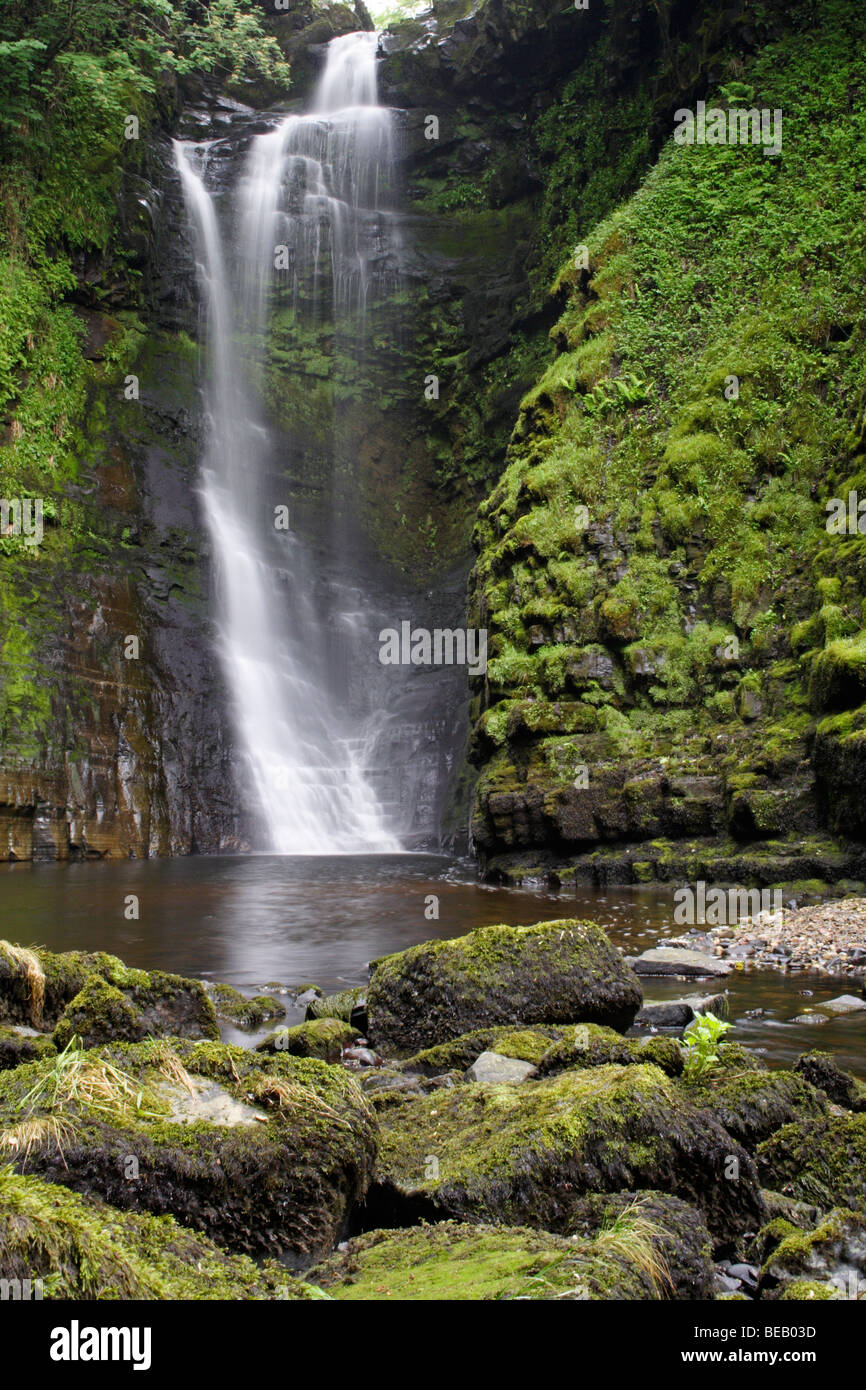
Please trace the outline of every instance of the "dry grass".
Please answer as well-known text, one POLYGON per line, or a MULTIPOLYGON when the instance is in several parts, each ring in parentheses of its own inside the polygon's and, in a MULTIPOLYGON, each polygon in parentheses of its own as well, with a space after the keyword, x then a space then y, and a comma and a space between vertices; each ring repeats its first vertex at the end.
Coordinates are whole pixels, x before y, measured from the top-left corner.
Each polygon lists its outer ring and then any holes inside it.
POLYGON ((156 1113, 144 1111, 142 1107, 144 1090, 134 1078, 104 1059, 94 1059, 83 1050, 79 1037, 75 1036, 19 1104, 20 1109, 41 1107, 55 1112, 75 1103, 109 1114, 125 1113, 131 1110, 138 1114, 149 1114, 156 1119, 156 1113))
POLYGON ((153 1047, 153 1060, 159 1071, 166 1079, 185 1088, 191 1096, 195 1098, 196 1093, 189 1074, 175 1051, 166 1040, 158 1040, 153 1047))
POLYGON ((31 950, 15 946, 4 940, 0 942, 0 950, 7 960, 24 978, 28 987, 30 1013, 32 1026, 38 1027, 42 1024, 45 990, 45 975, 37 956, 31 950))
POLYGON ((0 1131, 0 1151, 7 1151, 12 1158, 22 1158, 25 1165, 33 1149, 55 1146, 65 1166, 64 1148, 74 1136, 76 1127, 67 1119, 59 1114, 32 1118, 21 1121, 0 1131))
POLYGON ((301 1109, 308 1113, 314 1113, 335 1123, 348 1127, 348 1121, 330 1106, 312 1090, 296 1082, 290 1082, 278 1077, 261 1076, 254 1080, 250 1094, 253 1099, 261 1104, 280 1111, 295 1109, 301 1109))
POLYGON ((658 1298, 667 1298, 675 1291, 666 1260, 656 1245, 660 1232, 658 1226, 642 1214, 642 1202, 636 1198, 632 1203, 601 1229, 595 1241, 596 1249, 628 1262, 650 1281, 658 1298))

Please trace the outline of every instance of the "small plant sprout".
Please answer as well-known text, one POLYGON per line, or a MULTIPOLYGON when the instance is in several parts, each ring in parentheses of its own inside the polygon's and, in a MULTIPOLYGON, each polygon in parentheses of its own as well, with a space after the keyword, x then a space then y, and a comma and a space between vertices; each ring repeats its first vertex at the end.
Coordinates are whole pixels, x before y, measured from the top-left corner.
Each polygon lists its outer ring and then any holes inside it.
POLYGON ((695 1018, 684 1035, 683 1042, 688 1050, 685 1065, 685 1075, 693 1079, 707 1074, 719 1060, 717 1046, 730 1028, 730 1024, 721 1020, 711 1013, 705 1013, 695 1018))

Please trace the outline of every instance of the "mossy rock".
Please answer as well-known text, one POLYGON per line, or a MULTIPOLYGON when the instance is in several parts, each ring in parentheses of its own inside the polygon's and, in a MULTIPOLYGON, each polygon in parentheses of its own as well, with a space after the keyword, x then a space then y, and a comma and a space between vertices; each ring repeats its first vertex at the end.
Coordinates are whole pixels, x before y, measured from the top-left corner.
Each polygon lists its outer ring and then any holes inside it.
POLYGON ((96 986, 80 1000, 81 992, 95 979, 119 991, 135 1012, 137 1021, 135 1029, 121 1035, 140 1038, 167 1035, 219 1039, 219 1031, 213 1007, 201 982, 159 971, 148 972, 127 967, 116 957, 103 953, 28 951, 0 941, 0 1019, 46 1030, 56 1026, 70 1005, 71 1013, 60 1035, 67 1040, 76 1030, 72 1025, 77 1017, 85 1033, 92 1027, 101 1040, 113 1015, 122 1029, 132 1029, 132 1016, 114 995, 107 995, 96 986))
POLYGON ((292 1277, 276 1261, 266 1260, 260 1266, 246 1256, 227 1254, 206 1237, 180 1226, 172 1217, 119 1211, 95 1198, 85 1198, 62 1187, 0 1168, 0 1267, 6 1280, 42 1280, 44 1298, 66 1300, 301 1300, 317 1298, 314 1288, 292 1277))
POLYGON ((266 995, 259 995, 249 998, 228 984, 217 984, 212 989, 211 996, 217 1016, 234 1024, 239 1028, 252 1031, 258 1028, 267 1021, 285 1017, 286 1009, 280 1002, 266 995))
POLYGON ((669 1295, 671 1285, 663 1257, 664 1233, 646 1220, 639 1224, 636 1217, 592 1238, 567 1238, 527 1228, 448 1221, 401 1230, 377 1230, 350 1241, 347 1246, 311 1271, 310 1278, 334 1299, 350 1301, 447 1301, 530 1300, 585 1301, 658 1299, 669 1295))
POLYGON ((351 1025, 363 1034, 367 1032, 367 986, 356 986, 337 993, 310 1001, 307 1007, 305 1017, 306 1021, 323 1018, 335 1018, 351 1025))
POLYGON ((829 1116, 810 1122, 786 1125, 762 1144, 758 1149, 757 1162, 763 1185, 825 1210, 835 1207, 863 1208, 866 1204, 866 1114, 840 1116, 829 1116))
POLYGON ((866 1289, 866 1213, 836 1208, 813 1231, 805 1232, 792 1228, 779 1232, 781 1238, 762 1266, 760 1277, 760 1292, 762 1297, 780 1297, 785 1287, 802 1280, 829 1285, 839 1297, 846 1297, 852 1289, 866 1289))
POLYGON ((56 1049, 51 1039, 43 1035, 20 1032, 10 1026, 0 1026, 0 1071, 15 1067, 22 1063, 49 1057, 55 1054, 56 1049))
POLYGON ((339 1019, 327 1017, 308 1021, 293 1027, 280 1029, 270 1034, 256 1046, 256 1051, 302 1057, 315 1057, 330 1063, 338 1063, 341 1059, 343 1048, 351 1046, 361 1035, 358 1031, 339 1019))
POLYGON ((664 1261, 670 1282, 670 1296, 679 1300, 711 1299, 715 1296, 716 1282, 712 1240, 701 1212, 694 1206, 670 1194, 651 1190, 632 1193, 598 1194, 582 1198, 574 1206, 569 1225, 569 1234, 584 1236, 610 1228, 625 1214, 634 1214, 655 1226, 660 1235, 652 1241, 664 1261))
POLYGON ((639 982, 598 925, 568 918, 525 927, 487 926, 456 939, 429 941, 375 963, 368 998, 370 1036, 376 1045, 412 1053, 490 1025, 578 1022, 593 1022, 625 1031, 637 1013, 642 997, 639 982))
POLYGON ((531 1029, 519 1029, 503 1026, 474 1030, 448 1042, 424 1049, 400 1063, 404 1071, 429 1076, 435 1076, 453 1070, 465 1071, 483 1051, 495 1051, 501 1055, 538 1063, 552 1044, 562 1036, 564 1028, 544 1025, 531 1029))
POLYGON ((779 1301, 822 1301, 839 1298, 838 1290, 834 1286, 810 1280, 796 1280, 785 1286, 779 1296, 779 1301))
POLYGON ((665 1037, 625 1038, 613 1030, 592 1024, 577 1024, 562 1030, 562 1037, 550 1046, 540 1060, 538 1070, 540 1076, 552 1075, 572 1067, 596 1067, 610 1064, 629 1065, 655 1064, 669 1076, 680 1076, 684 1066, 683 1050, 675 1039, 665 1037))
POLYGON ((108 1201, 122 1209, 167 1213, 232 1249, 259 1255, 287 1255, 302 1263, 330 1248, 342 1233, 349 1209, 362 1196, 370 1180, 376 1149, 376 1118, 350 1074, 316 1059, 262 1055, 216 1043, 174 1039, 115 1045, 78 1053, 56 1099, 57 1071, 52 1062, 30 1063, 0 1074, 0 1125, 13 1167, 108 1201), (107 1099, 100 1081, 106 1063, 120 1071, 121 1083, 109 1076, 107 1099), (70 1079, 96 1075, 96 1090, 78 1084, 73 1095, 70 1079), (40 1130, 28 1149, 20 1128, 23 1122, 40 1130), (195 1098, 201 1090, 217 1100, 203 1107, 195 1098))
POLYGON ((557 1232, 567 1228, 576 1199, 590 1193, 650 1188, 671 1192, 700 1207, 715 1234, 727 1239, 759 1223, 762 1207, 752 1160, 715 1120, 692 1106, 672 1080, 653 1065, 605 1066, 568 1070, 557 1076, 516 1086, 478 1084, 444 1089, 422 1097, 388 1096, 379 1107, 381 1138, 376 1188, 368 1201, 377 1225, 380 1211, 395 1224, 416 1218, 444 1217, 532 1225, 557 1232))
POLYGON ((813 1050, 800 1056, 795 1064, 794 1070, 816 1088, 822 1090, 831 1102, 857 1113, 866 1112, 866 1085, 849 1073, 843 1071, 829 1053, 813 1050))
POLYGON ((801 1077, 793 1072, 779 1069, 763 1071, 754 1070, 738 1071, 728 1069, 709 1073, 705 1078, 683 1081, 682 1090, 691 1102, 713 1116, 730 1134, 751 1151, 761 1142, 784 1126, 805 1119, 815 1119, 826 1113, 827 1103, 823 1095, 801 1077))

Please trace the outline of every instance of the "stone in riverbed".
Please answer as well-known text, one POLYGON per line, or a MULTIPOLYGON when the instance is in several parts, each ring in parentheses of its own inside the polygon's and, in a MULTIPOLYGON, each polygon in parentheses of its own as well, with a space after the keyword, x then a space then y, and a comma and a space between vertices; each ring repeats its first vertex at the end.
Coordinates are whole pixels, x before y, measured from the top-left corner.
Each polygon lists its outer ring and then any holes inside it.
POLYGON ((831 1000, 820 1003, 816 1007, 822 1011, 834 1015, 843 1015, 861 1012, 866 1012, 866 1001, 851 995, 843 995, 831 1000))
POLYGON ((827 1015, 814 1012, 808 1012, 792 1017, 789 1021, 789 1023, 808 1026, 815 1026, 823 1024, 829 1021, 827 1015))
POLYGON ((217 984, 212 988, 211 995, 218 1016, 234 1024, 238 1028, 251 1031, 256 1029, 269 1020, 285 1017, 286 1009, 280 1002, 266 995, 247 997, 230 985, 224 984, 217 984))
POLYGON ((520 1083, 535 1075, 537 1070, 532 1064, 515 1058, 505 1057, 490 1051, 484 1051, 465 1072, 466 1081, 492 1084, 507 1083, 520 1083))
POLYGON ((655 948, 647 951, 633 961, 633 969, 638 976, 680 976, 696 978, 714 976, 726 976, 731 972, 731 965, 721 960, 693 950, 677 948, 655 948))
POLYGON ((550 1231, 567 1231, 576 1200, 589 1193, 651 1188, 672 1193, 702 1209, 709 1228, 725 1240, 759 1224, 763 1209, 752 1159, 712 1117, 690 1105, 676 1084, 653 1065, 610 1066, 566 1071, 555 1077, 514 1086, 463 1085, 421 1097, 389 1096, 379 1110, 381 1137, 378 1180, 369 1197, 375 1222, 379 1210, 405 1225, 419 1216, 428 1219, 454 1218, 537 1226, 550 1231))
POLYGON ((33 1026, 46 1032, 60 1023, 54 1039, 63 1047, 76 1032, 87 1042, 143 1040, 147 1035, 219 1039, 219 1031, 214 1009, 201 982, 158 971, 148 972, 127 967, 118 958, 102 953, 28 951, 0 941, 0 1020, 33 1026))
POLYGON ((412 1052, 456 1038, 474 1029, 505 1024, 594 1022, 626 1031, 641 1004, 640 985, 600 926, 574 918, 523 927, 493 926, 479 928, 459 938, 426 942, 376 962, 368 994, 369 1034, 374 1044, 412 1052))
POLYGON ((349 1024, 363 1035, 367 1033, 367 986, 356 986, 325 997, 311 999, 307 1005, 305 1017, 306 1021, 323 1018, 336 1018, 349 1024))
POLYGON ((635 1026, 649 1026, 659 1028, 683 1028, 693 1021, 695 1015, 710 1013, 723 1021, 729 1017, 729 1005, 727 995, 723 993, 712 995, 691 995, 676 1000, 660 1001, 649 1001, 645 1000, 635 1019, 635 1026))
POLYGON ((328 1062, 337 1063, 341 1060, 343 1048, 348 1048, 362 1035, 349 1024, 331 1017, 311 1020, 292 1027, 279 1029, 269 1035, 255 1046, 257 1052, 284 1054, 303 1057, 316 1057, 328 1062))

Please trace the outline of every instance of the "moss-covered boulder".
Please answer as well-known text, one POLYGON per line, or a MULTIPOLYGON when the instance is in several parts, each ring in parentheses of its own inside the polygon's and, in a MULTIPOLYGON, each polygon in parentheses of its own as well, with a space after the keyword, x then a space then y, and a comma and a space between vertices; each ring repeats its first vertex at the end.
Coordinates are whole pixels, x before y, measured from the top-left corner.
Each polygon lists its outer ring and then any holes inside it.
POLYGON ((563 1029, 561 1038, 550 1045, 538 1063, 539 1076, 552 1075, 572 1067, 596 1067, 610 1064, 629 1065, 654 1064, 669 1076, 679 1076, 684 1068, 683 1050, 675 1039, 666 1037, 625 1038, 611 1029, 592 1024, 578 1024, 563 1029))
POLYGON ((256 1046, 256 1052, 273 1053, 284 1053, 291 1056, 319 1058, 327 1062, 334 1063, 340 1062, 343 1048, 351 1046, 361 1035, 357 1030, 339 1019, 327 1017, 308 1021, 292 1027, 279 1029, 269 1035, 256 1046))
POLYGON ((823 1091, 831 1102, 857 1113, 866 1112, 866 1085, 850 1074, 842 1070, 828 1052, 813 1051, 800 1055, 793 1069, 814 1087, 823 1091))
POLYGON ((673 1081, 653 1065, 610 1066, 568 1070, 555 1077, 514 1086, 461 1085, 419 1097, 396 1094, 374 1098, 382 1125, 376 1187, 367 1200, 372 1224, 407 1224, 407 1219, 445 1217, 536 1226, 553 1231, 568 1230, 576 1200, 588 1193, 653 1189, 674 1193, 703 1210, 710 1230, 726 1239, 760 1224, 762 1206, 752 1160, 712 1117, 690 1105, 673 1081))
POLYGON ((351 1075, 316 1059, 261 1055, 214 1043, 172 1039, 67 1053, 61 1066, 52 1061, 27 1064, 0 1074, 0 1146, 16 1168, 106 1200, 119 1208, 170 1214, 233 1249, 256 1254, 288 1254, 303 1263, 332 1246, 343 1230, 348 1211, 369 1185, 376 1149, 376 1119, 351 1075))
POLYGON ((827 1211, 835 1207, 862 1208, 866 1205, 866 1114, 841 1116, 831 1115, 809 1122, 786 1125, 763 1143, 757 1151, 757 1162, 763 1185, 827 1211))
POLYGON ((57 1051, 50 1037, 31 1031, 19 1030, 13 1026, 0 1026, 0 1071, 12 1068, 24 1062, 36 1060, 53 1055, 57 1051))
POLYGON ((827 1112, 827 1099, 802 1077, 788 1070, 732 1070, 727 1068, 712 1072, 703 1078, 683 1081, 682 1090, 691 1102, 713 1116, 729 1133, 751 1151, 762 1141, 784 1126, 803 1119, 816 1119, 827 1112))
POLYGON ((471 1225, 450 1221, 407 1229, 374 1231, 348 1242, 347 1246, 311 1271, 310 1278, 336 1299, 350 1301, 479 1301, 511 1299, 583 1301, 660 1299, 670 1297, 674 1288, 665 1257, 667 1247, 665 1232, 637 1210, 618 1213, 608 1228, 591 1238, 567 1238, 527 1228, 483 1224, 471 1225))
POLYGON ((404 1071, 425 1076, 435 1076, 454 1070, 465 1071, 482 1052, 489 1050, 504 1056, 538 1064, 554 1042, 560 1038, 565 1030, 561 1027, 538 1025, 532 1028, 519 1029, 507 1026, 476 1029, 450 1041, 421 1050, 399 1064, 404 1071))
POLYGON ((714 1266, 712 1241, 702 1214, 695 1206, 667 1193, 644 1191, 635 1193, 598 1194, 582 1198, 574 1206, 569 1227, 570 1233, 584 1236, 614 1229, 635 1218, 654 1227, 658 1233, 652 1243, 665 1264, 672 1298, 687 1300, 714 1298, 716 1289, 716 1271, 714 1266))
POLYGON ((624 1031, 631 1023, 642 1001, 639 982, 598 925, 573 918, 523 927, 497 926, 483 927, 457 939, 429 941, 376 962, 368 993, 369 1031, 375 1045, 413 1052, 490 1025, 577 1022, 594 1022, 624 1031))
POLYGON ((211 991, 211 996, 217 1016, 244 1030, 254 1030, 267 1021, 284 1017, 286 1013, 285 1005, 267 995, 245 996, 239 991, 226 984, 216 984, 211 991))
POLYGON ((6 1281, 41 1281, 43 1298, 67 1300, 305 1300, 318 1296, 308 1284, 289 1276, 283 1267, 270 1259, 258 1264, 246 1256, 227 1254, 206 1237, 182 1227, 173 1218, 120 1211, 94 1198, 85 1198, 62 1187, 0 1167, 0 1268, 6 1281))
POLYGON ((213 1007, 201 982, 159 971, 151 972, 130 968, 116 957, 103 953, 58 953, 24 949, 0 941, 0 1019, 48 1031, 64 1020, 58 1037, 62 1047, 75 1032, 95 1043, 113 1039, 131 1041, 163 1035, 219 1039, 219 1031, 213 1007))
POLYGON ((777 1239, 772 1242, 774 1247, 762 1266, 760 1277, 760 1292, 762 1297, 780 1297, 790 1285, 801 1281, 816 1282, 828 1287, 832 1296, 856 1298, 860 1292, 866 1294, 866 1214, 836 1208, 812 1231, 804 1232, 791 1227, 780 1229, 787 1223, 775 1222, 777 1239))

